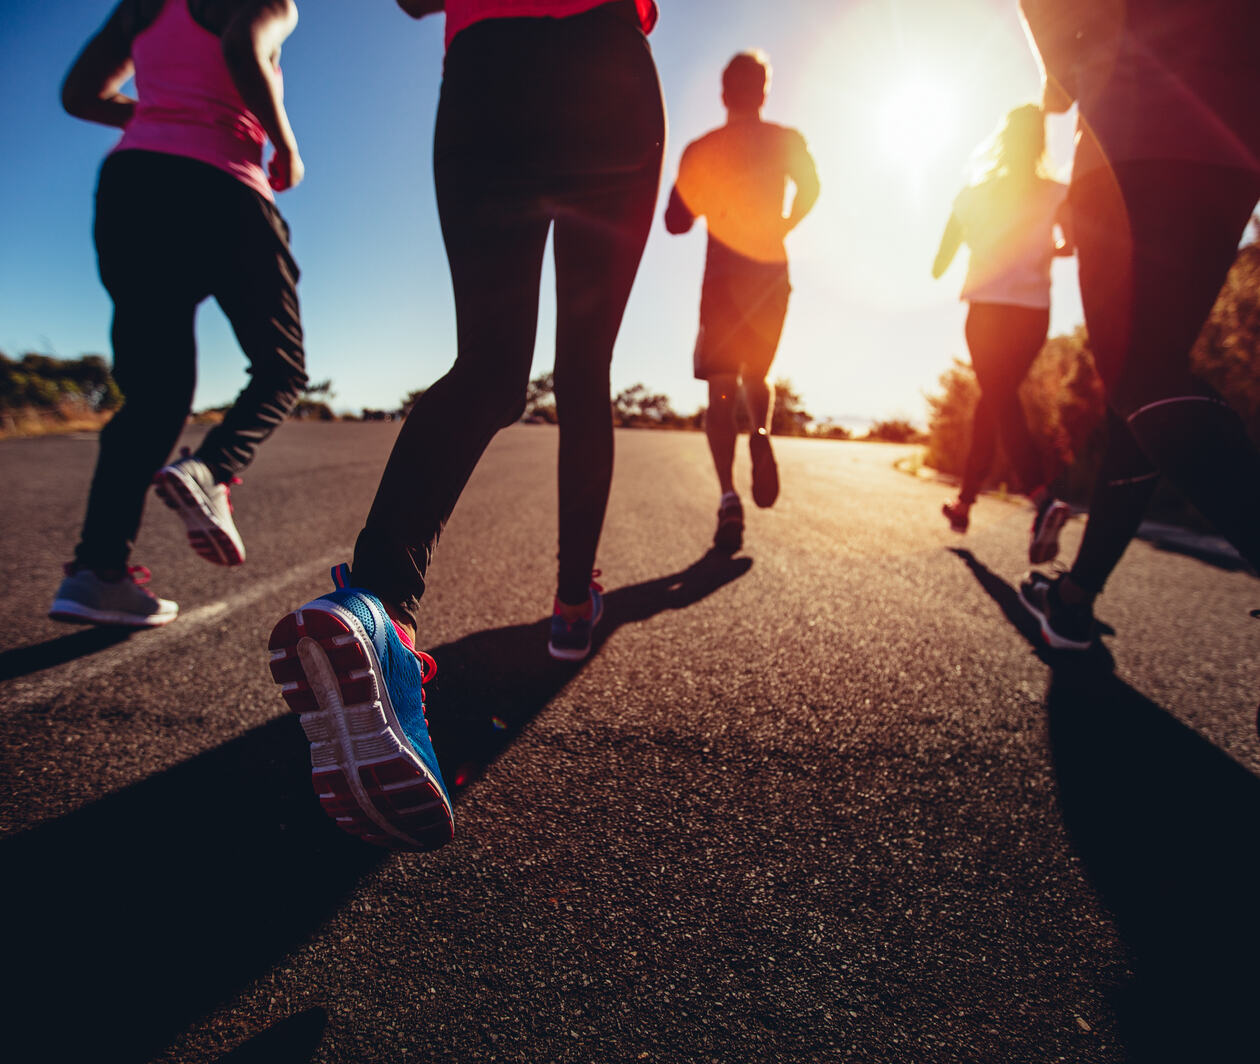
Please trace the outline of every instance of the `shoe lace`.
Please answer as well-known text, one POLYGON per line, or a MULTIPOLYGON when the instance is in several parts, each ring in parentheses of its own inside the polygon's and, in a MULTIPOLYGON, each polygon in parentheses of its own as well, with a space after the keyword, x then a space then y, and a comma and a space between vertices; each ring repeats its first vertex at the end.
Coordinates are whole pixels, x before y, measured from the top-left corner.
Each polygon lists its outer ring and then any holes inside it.
POLYGON ((430 655, 425 652, 413 649, 412 652, 419 662, 421 669, 421 681, 422 685, 429 682, 436 675, 437 669, 437 665, 435 659, 430 655))
POLYGON ((604 590, 603 586, 597 582, 595 578, 599 577, 602 571, 598 568, 592 570, 590 585, 594 590, 602 594, 604 590))
POLYGON ((148 583, 151 578, 151 572, 147 567, 140 565, 126 567, 126 572, 129 578, 136 584, 141 586, 148 583))

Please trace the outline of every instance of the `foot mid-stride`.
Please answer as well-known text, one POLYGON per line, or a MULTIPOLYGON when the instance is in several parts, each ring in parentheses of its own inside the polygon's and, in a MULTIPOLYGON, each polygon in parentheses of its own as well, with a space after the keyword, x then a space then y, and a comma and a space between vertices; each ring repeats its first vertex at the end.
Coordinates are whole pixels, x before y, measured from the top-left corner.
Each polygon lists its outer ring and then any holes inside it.
POLYGON ((1053 578, 1035 570, 1029 573, 1020 584, 1019 597, 1023 604, 1038 622, 1045 642, 1053 649, 1082 651, 1090 648, 1096 640, 1097 630, 1090 600, 1072 604, 1063 600, 1060 586, 1065 577, 1061 574, 1053 578))
POLYGON ((435 673, 434 659, 406 644, 378 598, 363 589, 347 587, 348 566, 332 570, 337 589, 298 608, 278 621, 269 640, 271 672, 291 710, 298 714, 310 745, 313 783, 323 809, 343 831, 376 845, 413 850, 433 850, 452 840, 454 832, 453 812, 428 732, 423 685, 435 673))
MULTIPOLYGON (((591 651, 593 631, 603 616, 603 588, 592 579, 587 602, 575 607, 568 606, 556 598, 551 619, 548 651, 551 657, 558 660, 573 661, 584 660, 591 651)), ((599 575, 597 569, 593 576, 599 575)))
POLYGON ((142 566, 131 566, 116 572, 100 572, 72 563, 66 566, 65 575, 56 593, 49 611, 50 619, 71 623, 134 628, 162 627, 178 616, 178 605, 173 601, 159 598, 143 586, 150 578, 150 571, 142 566))
POLYGON ((182 519, 186 527, 189 544, 198 555, 214 564, 233 566, 242 564, 245 559, 245 547, 234 522, 229 484, 216 481, 208 466, 185 449, 184 457, 160 469, 153 479, 157 496, 182 519))

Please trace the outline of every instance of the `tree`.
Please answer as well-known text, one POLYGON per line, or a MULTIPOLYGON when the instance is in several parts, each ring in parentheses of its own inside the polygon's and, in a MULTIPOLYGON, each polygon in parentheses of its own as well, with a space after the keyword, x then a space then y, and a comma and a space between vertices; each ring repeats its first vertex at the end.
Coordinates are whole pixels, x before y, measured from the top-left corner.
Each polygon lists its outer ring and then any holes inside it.
POLYGON ((335 420, 336 416, 327 400, 335 399, 331 378, 321 382, 307 385, 301 392, 292 414, 295 419, 329 421, 335 420))
POLYGON ((779 436, 807 436, 809 426, 815 419, 805 410, 801 396, 796 393, 788 379, 780 378, 773 383, 775 395, 771 423, 771 434, 779 436))
POLYGON ((554 391, 554 375, 550 372, 528 381, 523 417, 527 420, 541 421, 554 424, 557 420, 554 391))
POLYGON ((613 400, 614 424, 624 427, 658 427, 675 424, 679 419, 671 407, 667 396, 649 392, 645 384, 637 383, 617 393, 613 400))
POLYGON ((905 419, 876 420, 863 438, 868 441, 898 443, 920 442, 923 438, 923 434, 912 423, 905 419))

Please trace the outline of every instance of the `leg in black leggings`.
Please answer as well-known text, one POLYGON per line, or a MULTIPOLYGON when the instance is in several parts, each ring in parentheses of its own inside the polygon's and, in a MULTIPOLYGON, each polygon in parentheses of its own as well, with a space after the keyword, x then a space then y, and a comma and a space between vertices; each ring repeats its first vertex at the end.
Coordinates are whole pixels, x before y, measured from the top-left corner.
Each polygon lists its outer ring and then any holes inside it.
POLYGON ((1240 420, 1190 368, 1190 352, 1235 257, 1238 241, 1260 191, 1260 179, 1246 172, 1193 164, 1148 162, 1128 164, 1089 175, 1073 186, 1072 203, 1080 263, 1082 298, 1093 351, 1114 416, 1088 522, 1072 578, 1087 593, 1099 592, 1139 523, 1152 492, 1154 471, 1165 474, 1253 566, 1260 566, 1260 459, 1240 420))
POLYGON ((967 506, 974 504, 995 457, 997 444, 997 425, 992 403, 982 391, 976 405, 972 419, 970 439, 958 501, 967 506))
POLYGON ((454 367, 414 407, 398 438, 355 551, 353 580, 414 621, 432 551, 464 487, 494 433, 520 416, 533 353, 541 266, 548 230, 553 221, 557 285, 556 397, 560 428, 560 601, 584 602, 607 499, 613 457, 608 377, 612 348, 650 225, 659 176, 664 121, 654 67, 643 34, 605 9, 568 19, 490 19, 458 34, 448 51, 434 147, 437 196, 455 295, 459 349, 454 367))
POLYGON ((1049 312, 1044 309, 992 303, 973 303, 969 311, 964 331, 983 399, 973 426, 973 452, 979 443, 980 453, 969 455, 968 469, 974 479, 982 479, 985 472, 992 457, 994 432, 1000 435, 1005 450, 1026 494, 1045 486, 1046 480, 1041 451, 1028 428, 1019 394, 1019 387, 1041 350, 1047 336, 1049 312), (993 426, 986 431, 983 417, 993 418, 993 426))

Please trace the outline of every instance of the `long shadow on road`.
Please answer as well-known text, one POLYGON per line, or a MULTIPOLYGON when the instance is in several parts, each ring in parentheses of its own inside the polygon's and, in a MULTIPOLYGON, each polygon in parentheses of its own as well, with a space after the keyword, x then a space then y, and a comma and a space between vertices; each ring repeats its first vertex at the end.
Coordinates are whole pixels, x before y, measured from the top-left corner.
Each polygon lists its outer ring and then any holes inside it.
POLYGON ((430 728, 446 781, 455 795, 481 775, 523 729, 596 655, 611 635, 623 625, 638 622, 665 611, 689 607, 749 571, 753 560, 711 551, 692 564, 675 573, 613 590, 606 595, 604 618, 595 629, 591 656, 579 664, 552 660, 546 653, 549 620, 479 632, 430 650, 440 669, 427 694, 430 728))
POLYGON ((192 1022, 310 937, 383 854, 342 834, 321 812, 311 792, 308 750, 297 719, 286 715, 201 755, 52 822, 0 842, 0 911, 5 915, 4 956, 13 989, 4 996, 4 1055, 11 1060, 145 1061, 158 1053, 192 1022))
POLYGON ((1038 628, 1023 624, 1026 615, 1015 591, 964 551, 956 551, 1053 671, 1046 700, 1050 745, 1064 821, 1076 849, 1131 954, 1134 977, 1115 1002, 1129 1060, 1142 1062, 1237 1061, 1257 1059, 1255 1011, 1260 984, 1260 781, 1222 752, 1116 676, 1107 656, 1058 654, 1041 646, 1038 628))
MULTIPOLYGON (((11 1060, 142 1062, 159 1053, 195 1022, 311 938, 386 854, 340 833, 322 813, 311 792, 308 748, 297 720, 286 714, 224 745, 49 823, 0 841, 0 913, 4 913, 3 956, 11 987, 0 1006, 4 1058, 11 1060)), ((436 649, 447 691, 431 692, 434 733, 448 782, 464 765, 465 781, 483 770, 582 667, 553 662, 546 654, 546 622, 484 631, 436 649)), ((708 556, 677 573, 610 592, 593 654, 619 626, 690 605, 749 570, 751 560, 708 556)), ((230 1057, 279 1064, 308 1060, 323 1032, 324 1013, 309 1011, 265 1029, 230 1057)))
POLYGON ((78 630, 41 643, 0 652, 0 681, 17 678, 60 665, 107 649, 125 641, 135 634, 135 629, 116 627, 91 627, 78 630))

